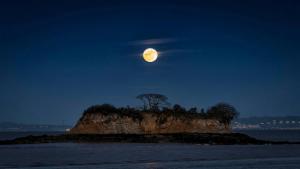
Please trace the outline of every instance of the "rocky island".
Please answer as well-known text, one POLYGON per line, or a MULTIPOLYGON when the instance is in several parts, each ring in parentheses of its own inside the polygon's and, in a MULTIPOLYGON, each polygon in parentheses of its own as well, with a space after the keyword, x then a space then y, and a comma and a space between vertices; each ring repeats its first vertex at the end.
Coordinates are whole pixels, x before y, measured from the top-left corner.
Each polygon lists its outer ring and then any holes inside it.
POLYGON ((167 100, 166 96, 158 94, 143 94, 136 97, 144 103, 142 108, 137 108, 125 107, 117 108, 108 104, 98 105, 92 106, 86 110, 84 112, 82 116, 75 126, 71 129, 70 134, 163 134, 186 133, 230 133, 230 123, 232 119, 236 117, 238 113, 234 107, 228 104, 220 103, 210 108, 205 112, 203 109, 199 112, 195 107, 188 110, 177 104, 171 107, 167 100))
POLYGON ((74 127, 71 129, 70 134, 161 134, 184 133, 230 133, 230 127, 216 119, 203 118, 200 114, 189 112, 183 113, 182 110, 177 111, 176 109, 165 109, 162 111, 148 111, 144 110, 142 111, 138 111, 132 108, 116 108, 110 105, 103 105, 93 106, 86 110, 83 115, 74 127))
POLYGON ((66 134, 51 136, 46 135, 40 136, 30 136, 4 141, 0 141, 0 144, 23 144, 46 143, 59 143, 64 142, 87 143, 119 142, 126 143, 183 143, 206 144, 291 144, 288 142, 278 142, 259 140, 240 133, 232 133, 230 125, 231 121, 239 114, 235 108, 229 104, 223 103, 216 104, 205 111, 202 109, 199 111, 195 108, 186 109, 179 105, 169 106, 166 96, 155 94, 145 94, 137 97, 145 103, 142 108, 121 107, 117 108, 108 104, 98 105, 92 106, 85 110, 75 126, 66 134))

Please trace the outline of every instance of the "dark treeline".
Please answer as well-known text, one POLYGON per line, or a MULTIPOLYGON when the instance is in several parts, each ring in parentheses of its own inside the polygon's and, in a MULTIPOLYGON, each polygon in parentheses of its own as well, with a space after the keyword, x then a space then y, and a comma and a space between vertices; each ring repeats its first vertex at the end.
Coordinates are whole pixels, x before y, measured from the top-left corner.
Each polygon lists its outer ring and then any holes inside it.
POLYGON ((129 106, 125 107, 116 107, 112 105, 108 104, 97 105, 89 107, 88 109, 84 111, 84 115, 91 114, 99 113, 107 115, 117 114, 121 116, 128 116, 133 118, 137 120, 142 120, 142 113, 151 113, 158 116, 162 123, 165 121, 167 117, 171 115, 175 117, 187 119, 195 118, 210 119, 215 119, 226 125, 229 125, 233 119, 239 115, 238 111, 231 105, 226 103, 219 103, 207 109, 208 110, 200 109, 200 110, 194 107, 187 109, 177 104, 171 106, 171 104, 167 102, 167 97, 163 95, 157 94, 144 94, 136 97, 142 101, 144 105, 139 108, 134 108, 129 106))

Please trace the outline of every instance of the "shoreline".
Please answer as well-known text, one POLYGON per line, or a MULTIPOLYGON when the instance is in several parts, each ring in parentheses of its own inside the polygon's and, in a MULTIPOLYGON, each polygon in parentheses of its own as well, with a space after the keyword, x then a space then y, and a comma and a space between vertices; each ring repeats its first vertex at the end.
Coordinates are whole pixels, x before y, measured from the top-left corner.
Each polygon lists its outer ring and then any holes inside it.
POLYGON ((215 145, 263 145, 270 144, 268 145, 289 144, 300 144, 300 142, 280 141, 276 141, 262 140, 251 137, 245 134, 237 133, 222 133, 224 134, 216 133, 176 133, 172 134, 71 134, 49 135, 45 135, 35 136, 31 135, 23 137, 16 138, 11 140, 1 140, 0 145, 32 144, 58 143, 159 143, 177 143, 192 144, 215 145))

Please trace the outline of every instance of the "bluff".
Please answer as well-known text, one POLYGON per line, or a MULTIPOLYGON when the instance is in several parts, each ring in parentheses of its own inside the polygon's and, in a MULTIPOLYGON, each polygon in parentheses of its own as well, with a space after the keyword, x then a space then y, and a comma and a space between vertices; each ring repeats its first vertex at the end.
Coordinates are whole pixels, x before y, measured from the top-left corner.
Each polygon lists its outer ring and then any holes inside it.
POLYGON ((141 111, 131 108, 117 108, 107 105, 102 105, 98 106, 93 106, 89 108, 85 111, 80 119, 74 127, 70 130, 70 134, 161 134, 184 133, 231 133, 230 127, 216 119, 204 118, 197 113, 182 113, 171 110, 157 111, 141 111))

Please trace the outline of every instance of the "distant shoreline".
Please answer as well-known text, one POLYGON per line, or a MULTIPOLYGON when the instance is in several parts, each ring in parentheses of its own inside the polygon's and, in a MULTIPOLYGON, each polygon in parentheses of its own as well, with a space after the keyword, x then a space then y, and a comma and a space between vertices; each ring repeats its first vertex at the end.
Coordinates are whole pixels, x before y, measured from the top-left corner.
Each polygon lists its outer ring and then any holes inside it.
POLYGON ((4 140, 0 141, 0 145, 30 144, 56 143, 175 143, 198 144, 221 145, 253 145, 276 144, 300 144, 300 142, 278 141, 274 141, 260 140, 249 136, 245 134, 237 133, 217 134, 219 133, 177 133, 175 134, 70 134, 52 135, 32 136, 20 137, 15 139, 9 140, 4 140))

